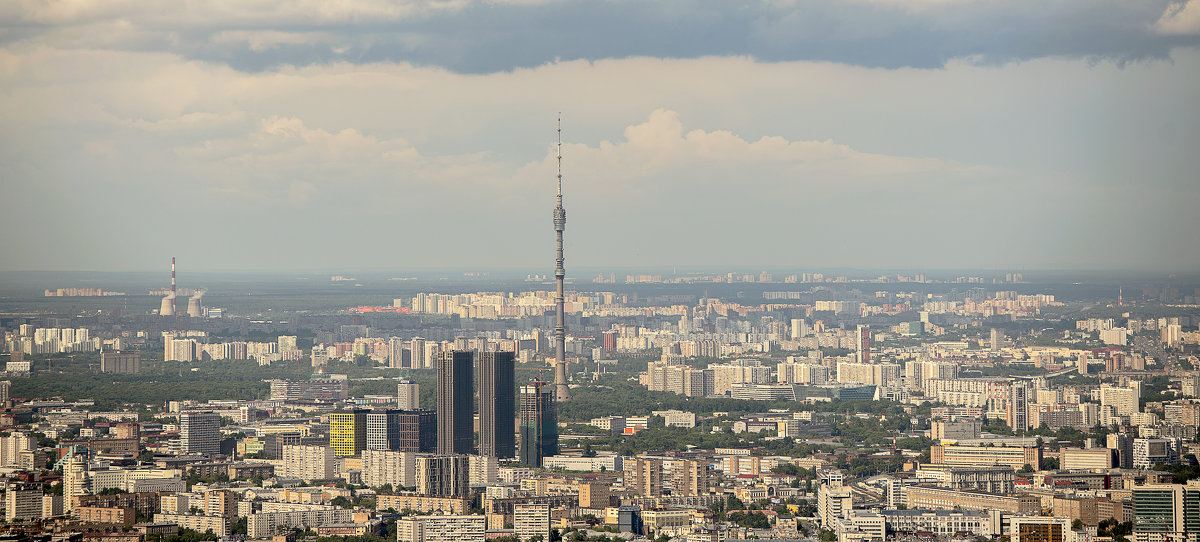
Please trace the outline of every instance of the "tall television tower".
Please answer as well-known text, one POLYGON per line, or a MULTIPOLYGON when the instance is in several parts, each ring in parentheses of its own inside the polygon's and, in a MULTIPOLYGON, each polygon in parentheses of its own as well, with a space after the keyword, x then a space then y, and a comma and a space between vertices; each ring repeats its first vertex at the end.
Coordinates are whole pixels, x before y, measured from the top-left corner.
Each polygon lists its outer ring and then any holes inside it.
POLYGON ((563 233, 565 229, 566 213, 562 203, 562 180, 561 165, 562 159, 561 146, 561 116, 557 124, 557 161, 558 165, 557 174, 557 189, 556 206, 553 213, 553 221, 556 234, 556 264, 555 275, 557 287, 555 300, 556 306, 554 383, 555 387, 555 398, 557 402, 564 402, 570 399, 569 388, 567 382, 565 352, 565 304, 564 285, 565 277, 563 243, 563 233))

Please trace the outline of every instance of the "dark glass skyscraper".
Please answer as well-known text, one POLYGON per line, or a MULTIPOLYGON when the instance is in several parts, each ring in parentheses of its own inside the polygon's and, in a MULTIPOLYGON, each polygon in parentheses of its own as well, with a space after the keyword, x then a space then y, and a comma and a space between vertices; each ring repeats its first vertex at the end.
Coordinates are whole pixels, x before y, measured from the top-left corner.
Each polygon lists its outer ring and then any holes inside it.
POLYGON ((473 357, 470 351, 451 351, 438 353, 437 361, 437 454, 472 454, 473 450, 473 357))
POLYGON ((558 451, 558 429, 556 415, 556 404, 553 389, 547 382, 535 381, 520 388, 520 438, 519 461, 522 466, 538 468, 542 466, 543 457, 556 455, 558 451))
POLYGON ((513 352, 501 352, 487 351, 479 354, 479 417, 480 425, 479 454, 486 457, 511 458, 516 456, 516 443, 514 435, 516 405, 515 401, 514 356, 513 352))

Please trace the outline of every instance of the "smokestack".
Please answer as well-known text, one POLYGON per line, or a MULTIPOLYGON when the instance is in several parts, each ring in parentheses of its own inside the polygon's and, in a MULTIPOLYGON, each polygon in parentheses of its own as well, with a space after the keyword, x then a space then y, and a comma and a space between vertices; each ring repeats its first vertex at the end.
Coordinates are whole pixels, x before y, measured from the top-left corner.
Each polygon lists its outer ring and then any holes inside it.
POLYGON ((171 270, 171 292, 170 296, 171 304, 171 309, 170 314, 175 315, 176 283, 175 257, 172 257, 171 270))

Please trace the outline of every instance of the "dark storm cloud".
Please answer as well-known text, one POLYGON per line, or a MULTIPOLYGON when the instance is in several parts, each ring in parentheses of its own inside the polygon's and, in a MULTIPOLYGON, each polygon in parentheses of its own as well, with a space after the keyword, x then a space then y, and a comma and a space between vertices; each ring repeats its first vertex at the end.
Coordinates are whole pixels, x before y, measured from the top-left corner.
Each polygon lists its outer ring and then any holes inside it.
MULTIPOLYGON (((693 58, 707 56, 746 56, 765 61, 822 61, 883 68, 936 68, 957 57, 992 64, 1046 57, 1064 57, 1122 61, 1168 57, 1172 47, 1200 45, 1196 28, 1164 32, 1158 22, 1183 8, 1183 3, 1167 1, 1090 0, 977 2, 937 1, 882 1, 736 2, 717 0, 648 2, 628 0, 602 2, 569 0, 544 3, 469 3, 433 9, 426 5, 395 11, 362 9, 345 13, 310 13, 301 8, 260 9, 249 15, 158 10, 148 17, 144 8, 93 15, 79 22, 95 25, 105 17, 133 25, 128 40, 111 44, 117 48, 162 48, 187 57, 226 63, 240 70, 259 71, 285 65, 307 65, 334 62, 407 62, 469 73, 485 73, 531 67, 559 60, 589 60, 632 57, 693 58), (255 33, 273 33, 278 40, 255 38, 255 33)), ((31 39, 31 28, 52 29, 56 24, 24 23, 9 15, 0 36, 6 42, 31 39)))

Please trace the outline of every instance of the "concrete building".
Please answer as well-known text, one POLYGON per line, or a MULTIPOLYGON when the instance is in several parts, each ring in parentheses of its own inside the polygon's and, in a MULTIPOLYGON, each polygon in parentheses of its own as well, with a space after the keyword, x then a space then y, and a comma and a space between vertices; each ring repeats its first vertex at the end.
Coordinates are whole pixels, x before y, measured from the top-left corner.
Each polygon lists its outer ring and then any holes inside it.
POLYGON ((1041 447, 1031 446, 980 446, 958 445, 936 445, 931 447, 931 463, 955 466, 976 466, 1007 465, 1019 470, 1026 465, 1031 465, 1035 469, 1039 467, 1042 454, 1041 447))
POLYGON ((416 454, 412 452, 406 452, 390 450, 379 450, 367 449, 362 452, 362 478, 364 483, 372 487, 378 487, 390 484, 393 488, 412 487, 416 486, 415 475, 416 454))
POLYGON ((402 379, 397 385, 397 408, 401 410, 406 410, 410 411, 420 409, 420 397, 419 384, 413 381, 406 379, 402 379))
POLYGON ((823 528, 832 529, 838 520, 844 517, 846 513, 853 508, 853 494, 850 487, 842 486, 840 482, 828 482, 819 485, 817 495, 817 516, 823 528))
POLYGON ((219 414, 207 411, 201 412, 182 412, 179 417, 180 437, 180 454, 201 454, 216 455, 220 454, 220 443, 221 435, 220 430, 221 418, 219 414))
POLYGON ((403 518, 397 521, 397 542, 485 542, 486 530, 486 516, 452 515, 442 515, 440 516, 423 516, 403 518))
POLYGON ((514 510, 514 534, 521 540, 527 540, 540 535, 542 541, 550 541, 550 508, 548 504, 516 504, 514 510))
POLYGON ((309 445, 283 445, 282 450, 283 458, 283 475, 302 479, 308 481, 333 479, 336 475, 335 461, 333 450, 327 446, 309 445))
POLYGON ((1098 447, 1085 449, 1075 448, 1060 448, 1060 468, 1064 470, 1082 470, 1109 469, 1116 466, 1116 450, 1098 447))
POLYGON ((468 456, 460 455, 436 455, 434 456, 417 456, 415 464, 415 484, 418 493, 431 496, 462 497, 469 495, 469 461, 468 456))
POLYGON ((1013 514, 1039 514, 1041 509, 1041 498, 1035 495, 1027 494, 1005 495, 953 489, 922 485, 916 485, 906 488, 906 504, 909 509, 935 509, 952 510, 957 509, 983 511, 996 510, 1013 514))
POLYGON ((27 521, 41 517, 43 506, 43 492, 40 484, 33 485, 11 484, 5 491, 4 497, 5 507, 5 521, 9 523, 16 521, 27 521))
POLYGON ((139 372, 140 368, 140 354, 136 351, 130 352, 102 352, 100 369, 102 373, 135 374, 139 372))
POLYGON ((949 440, 953 441, 979 438, 982 430, 982 421, 976 418, 972 419, 966 418, 952 421, 944 420, 933 420, 931 423, 931 436, 934 440, 943 441, 949 440))
POLYGON ((1132 467, 1140 469, 1149 469, 1158 464, 1174 465, 1179 463, 1182 447, 1180 438, 1134 438, 1133 443, 1133 454, 1132 467))
POLYGON ((635 458, 624 461, 624 469, 622 478, 624 487, 632 490, 642 497, 649 498, 661 496, 663 489, 663 460, 646 458, 635 458))

